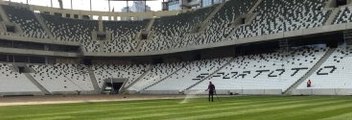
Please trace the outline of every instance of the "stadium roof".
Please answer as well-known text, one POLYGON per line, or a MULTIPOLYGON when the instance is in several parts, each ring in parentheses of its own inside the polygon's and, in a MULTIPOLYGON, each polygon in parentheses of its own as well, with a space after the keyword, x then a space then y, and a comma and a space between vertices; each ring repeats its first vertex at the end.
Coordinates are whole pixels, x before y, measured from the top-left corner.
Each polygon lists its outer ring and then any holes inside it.
MULTIPOLYGON (((84 10, 101 11, 110 11, 120 12, 122 8, 126 7, 127 2, 128 6, 132 6, 133 2, 134 1, 146 1, 144 0, 112 0, 108 1, 108 0, 62 0, 64 9, 84 10), (110 3, 110 10, 109 9, 109 1, 110 3), (91 5, 90 2, 90 1, 91 1, 91 5)), ((58 8, 60 7, 58 0, 2 0, 4 1, 8 1, 21 3, 35 5, 51 7, 58 8)), ((147 0, 146 4, 151 7, 151 10, 156 11, 160 11, 162 6, 161 5, 162 0, 147 0)))

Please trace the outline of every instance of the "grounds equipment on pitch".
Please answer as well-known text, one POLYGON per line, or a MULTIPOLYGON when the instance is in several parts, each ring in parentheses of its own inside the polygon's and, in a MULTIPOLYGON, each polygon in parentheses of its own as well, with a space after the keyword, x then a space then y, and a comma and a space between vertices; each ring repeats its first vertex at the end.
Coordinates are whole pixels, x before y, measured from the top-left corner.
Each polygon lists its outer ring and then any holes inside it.
POLYGON ((215 90, 214 93, 218 101, 220 102, 220 100, 215 90))

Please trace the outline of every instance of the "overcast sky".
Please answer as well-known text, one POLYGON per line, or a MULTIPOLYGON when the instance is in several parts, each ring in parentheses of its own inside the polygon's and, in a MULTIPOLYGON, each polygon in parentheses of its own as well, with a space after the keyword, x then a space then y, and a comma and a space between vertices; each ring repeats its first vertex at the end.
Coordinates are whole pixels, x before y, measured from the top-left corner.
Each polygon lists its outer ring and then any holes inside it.
MULTIPOLYGON (((108 6, 108 1, 106 0, 91 0, 92 2, 92 10, 95 11, 108 11, 109 7, 108 6)), ((89 0, 72 0, 73 8, 73 9, 84 10, 89 10, 90 8, 90 4, 89 0)), ((161 9, 161 4, 162 0, 156 0, 154 1, 147 1, 147 5, 150 6, 153 11, 160 11, 161 9)), ((121 11, 122 8, 126 6, 126 2, 116 1, 111 1, 111 9, 115 8, 114 9, 114 11, 121 11)), ((28 2, 30 4, 45 6, 51 6, 51 0, 28 0, 28 2)), ((64 8, 69 9, 71 9, 71 0, 62 0, 64 8)), ((5 1, 18 2, 22 3, 26 3, 27 1, 27 0, 3 0, 5 1)), ((59 5, 58 0, 52 0, 54 8, 55 7, 59 7, 59 5)), ((132 2, 128 2, 129 6, 133 5, 132 4, 132 2)))

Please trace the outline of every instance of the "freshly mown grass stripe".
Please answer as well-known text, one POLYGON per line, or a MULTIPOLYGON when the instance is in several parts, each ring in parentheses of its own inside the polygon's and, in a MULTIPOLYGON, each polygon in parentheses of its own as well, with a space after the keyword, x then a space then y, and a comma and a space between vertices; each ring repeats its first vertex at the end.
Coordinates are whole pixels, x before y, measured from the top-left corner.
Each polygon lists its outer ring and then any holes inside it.
MULTIPOLYGON (((61 115, 73 113, 79 113, 84 112, 89 113, 94 112, 105 111, 110 108, 116 110, 116 108, 111 108, 111 106, 114 106, 119 105, 119 107, 122 107, 118 109, 122 110, 127 109, 131 109, 130 103, 124 104, 120 102, 118 103, 112 102, 114 103, 107 103, 103 104, 104 106, 99 105, 102 103, 95 104, 93 103, 72 104, 52 105, 48 105, 52 107, 47 107, 46 105, 46 113, 43 113, 39 111, 42 109, 42 106, 35 106, 37 107, 29 106, 17 106, 13 107, 13 106, 7 108, 6 110, 2 111, 4 109, 0 109, 0 115, 4 112, 6 115, 6 112, 10 112, 11 114, 11 110, 14 111, 12 110, 19 111, 15 108, 21 107, 22 107, 21 110, 25 110, 30 111, 32 115, 25 116, 21 115, 17 115, 20 117, 24 117, 22 118, 29 117, 33 117, 37 115, 51 115, 47 113, 55 113, 52 115, 61 115), (88 105, 89 106, 95 109, 92 109, 86 110, 88 105), (69 110, 67 111, 63 111, 61 110, 69 110), (14 110, 11 109, 14 108, 16 109, 12 109, 14 110)), ((165 104, 167 103, 172 104, 175 102, 171 101, 166 101, 157 101, 153 102, 145 101, 140 101, 140 103, 136 102, 137 103, 131 103, 133 104, 132 108, 133 109, 140 107, 153 107, 151 106, 144 106, 142 105, 154 103, 155 105, 160 104, 165 104), (135 106, 137 107, 133 107, 136 104, 139 104, 135 106)), ((11 116, 14 117, 16 116, 11 116)))
MULTIPOLYGON (((149 119, 147 118, 153 119, 153 117, 160 117, 168 115, 167 116, 166 118, 170 118, 170 116, 175 115, 179 115, 183 116, 181 115, 185 116, 182 114, 197 113, 195 114, 202 112, 206 112, 210 110, 207 108, 205 109, 191 111, 189 110, 186 112, 182 112, 185 110, 181 111, 174 111, 168 112, 170 113, 168 114, 161 114, 159 113, 153 116, 154 115, 141 116, 137 116, 139 117, 143 117, 143 119, 149 119), (148 116, 150 117, 147 117, 148 116)), ((213 110, 218 108, 219 109, 227 110, 228 109, 232 109, 227 107, 229 106, 225 106, 225 107, 217 105, 218 106, 212 106, 212 108, 213 110)), ((253 105, 253 103, 252 103, 248 104, 242 106, 253 105)), ((168 113, 167 110, 168 111, 167 109, 165 112, 162 113, 168 113)), ((271 101, 267 102, 269 103, 273 102, 271 101)), ((133 118, 137 118, 138 117, 133 117, 133 118)), ((181 118, 176 118, 179 119, 181 118)))
MULTIPOLYGON (((218 110, 221 111, 219 110, 225 111, 233 109, 238 109, 245 108, 251 106, 257 106, 267 104, 282 104, 284 101, 280 100, 281 101, 273 100, 270 101, 260 101, 258 102, 254 101, 248 104, 240 104, 235 106, 230 106, 224 105, 226 106, 216 105, 216 104, 209 107, 209 106, 206 106, 202 109, 193 110, 191 111, 189 110, 185 112, 181 111, 175 111, 177 112, 172 111, 168 116, 164 116, 164 117, 169 119, 170 117, 172 118, 181 119, 186 116, 193 115, 191 116, 202 115, 205 113, 211 113, 218 110)), ((286 101, 284 102, 290 102, 292 103, 293 101, 286 101)), ((295 101, 293 102, 298 102, 300 101, 295 101)), ((187 119, 188 119, 188 117, 184 118, 187 119)))
MULTIPOLYGON (((174 114, 178 112, 181 112, 185 110, 183 109, 191 110, 189 109, 194 109, 192 108, 188 108, 182 107, 180 104, 180 107, 176 107, 167 109, 156 109, 148 110, 140 112, 136 111, 138 112, 134 111, 129 113, 123 114, 119 113, 116 111, 112 111, 108 113, 101 117, 111 116, 110 115, 110 114, 115 115, 117 115, 115 114, 126 116, 124 115, 132 116, 132 117, 133 118, 137 118, 137 117, 133 115, 135 114, 139 114, 138 118, 145 118, 143 119, 149 118, 146 116, 155 117, 169 115, 171 114, 161 114, 160 112, 166 113, 168 112, 174 114), (146 113, 154 113, 157 115, 153 115, 149 114, 143 115, 146 113), (176 110, 178 111, 175 111, 176 110), (131 115, 128 115, 129 114, 131 115)), ((226 106, 226 104, 222 104, 215 106, 218 107, 225 106, 225 107, 229 105, 234 104, 232 105, 237 104, 239 103, 233 103, 229 104, 228 102, 226 106)), ((204 108, 208 106, 194 106, 194 103, 192 103, 192 104, 193 107, 204 108)), ((131 118, 131 117, 122 117, 123 118, 131 118)), ((254 103, 248 103, 248 105, 249 105, 254 103)), ((278 101, 277 99, 276 101, 278 101)), ((197 110, 196 108, 195 110, 197 110)))
POLYGON ((220 98, 221 102, 208 103, 207 98, 190 99, 189 103, 183 104, 178 104, 182 99, 170 100, 152 100, 134 101, 116 102, 88 103, 73 104, 51 105, 17 106, 5 107, 0 107, 0 120, 32 120, 54 120, 58 119, 63 120, 99 120, 122 119, 141 119, 145 120, 166 119, 170 120, 173 119, 177 120, 182 119, 218 119, 216 120, 241 119, 245 120, 250 119, 291 119, 310 119, 325 119, 329 120, 340 119, 351 117, 352 101, 352 97, 338 96, 243 96, 239 97, 230 97, 220 98))
MULTIPOLYGON (((148 109, 155 109, 155 106, 142 106, 138 107, 135 107, 133 110, 133 112, 122 112, 126 110, 126 108, 122 108, 116 109, 118 108, 112 108, 101 110, 84 110, 80 111, 66 112, 57 113, 47 114, 38 114, 26 116, 18 116, 16 117, 18 118, 22 118, 35 117, 39 118, 42 117, 46 117, 54 115, 63 115, 78 114, 88 114, 89 117, 90 114, 88 113, 96 113, 96 114, 101 113, 102 116, 109 116, 109 113, 116 113, 121 112, 129 114, 135 114, 137 110, 138 111, 149 112, 148 109), (112 111, 113 110, 115 111, 112 111)), ((167 110, 171 108, 176 108, 183 107, 179 105, 181 104, 174 104, 170 105, 161 105, 155 110, 160 110, 165 109, 167 110), (163 107, 160 107, 161 106, 163 107), (180 107, 177 107, 178 106, 180 107)), ((193 107, 198 104, 192 104, 191 108, 192 107, 193 107)), ((201 104, 205 104, 207 103, 197 102, 201 104)), ((9 118, 16 118, 15 116, 13 116, 9 118)), ((95 117, 96 115, 94 114, 94 115, 95 117)), ((121 115, 123 114, 118 114, 121 115)), ((231 104, 233 104, 232 102, 231 104)), ((146 105, 148 105, 147 103, 146 105)), ((130 109, 129 107, 128 109, 130 109)))
MULTIPOLYGON (((304 114, 307 115, 303 118, 311 119, 321 119, 334 115, 338 115, 347 113, 351 113, 352 108, 352 104, 350 100, 347 104, 333 105, 335 106, 330 105, 318 108, 313 108, 305 110, 304 114), (310 115, 309 112, 313 112, 317 114, 310 115)), ((299 119, 304 117, 302 116, 295 116, 295 118, 299 119)))
POLYGON ((256 104, 245 106, 236 106, 225 108, 216 109, 210 108, 208 110, 198 111, 187 115, 192 115, 188 117, 180 117, 176 119, 178 120, 197 119, 204 119, 209 118, 220 117, 228 115, 239 115, 250 112, 258 112, 258 110, 265 110, 270 108, 273 109, 278 109, 285 105, 294 105, 304 103, 314 103, 316 102, 321 104, 323 102, 330 102, 330 101, 323 99, 318 99, 313 101, 311 100, 292 101, 278 102, 274 102, 263 104, 256 104))
MULTIPOLYGON (((279 115, 283 117, 284 118, 278 118, 281 119, 289 118, 290 116, 295 117, 296 115, 292 114, 298 110, 296 109, 305 110, 306 110, 318 107, 327 106, 335 106, 338 108, 339 105, 345 105, 349 103, 351 101, 347 100, 338 100, 336 101, 330 101, 314 103, 305 103, 294 105, 277 106, 273 107, 263 108, 258 108, 257 111, 253 112, 247 112, 243 114, 240 115, 242 116, 234 115, 225 115, 219 118, 232 118, 239 119, 243 117, 243 116, 247 116, 246 119, 267 119, 276 118, 277 114, 280 114, 280 111, 283 111, 290 114, 279 115), (276 114, 271 114, 274 113, 276 114)), ((248 109, 251 110, 253 109, 248 109)))
MULTIPOLYGON (((18 118, 38 117, 42 116, 44 117, 46 116, 61 115, 80 114, 98 113, 100 112, 105 114, 101 114, 103 115, 107 114, 107 112, 112 113, 108 110, 116 110, 112 112, 114 112, 124 111, 127 109, 132 109, 128 107, 120 108, 119 106, 119 109, 113 108, 102 108, 104 109, 99 108, 99 110, 93 109, 86 110, 79 108, 81 110, 77 111, 71 111, 59 112, 48 114, 50 113, 44 113, 29 115, 24 115, 26 116, 21 115, 17 116, 17 117, 18 118)), ((162 104, 158 106, 163 106, 166 108, 170 107, 170 108, 178 106, 181 106, 178 104, 173 104, 173 106, 165 105, 163 104, 168 103, 176 103, 180 101, 168 101, 166 102, 158 102, 158 103, 162 104)), ((143 106, 133 107, 134 111, 133 113, 137 110, 141 108, 142 111, 145 111, 149 109, 155 108, 154 104, 153 106, 143 106)), ((203 104, 210 104, 206 102, 196 102, 196 103, 192 103, 192 107, 193 106, 197 105, 197 103, 203 104)), ((16 118, 16 117, 16 116, 11 116, 8 118, 16 118)), ((150 103, 151 102, 146 102, 146 105, 149 105, 150 103)), ((243 101, 245 100, 238 100, 235 102, 243 101)), ((64 107, 71 106, 69 105, 65 105, 64 107)), ((92 105, 92 107, 97 107, 94 105, 92 105)), ((142 105, 144 104, 140 104, 138 105, 142 105)), ((83 106, 79 106, 77 107, 81 107, 83 106)), ((142 103, 144 102, 142 101, 141 101, 142 103)), ((72 105, 75 106, 75 105, 76 104, 72 105)), ((113 104, 115 104, 114 102, 113 104)), ((84 105, 83 107, 85 107, 84 105)))
MULTIPOLYGON (((338 115, 332 116, 327 117, 320 120, 352 120, 352 111, 350 112, 338 115)), ((348 111, 350 111, 349 109, 348 111)))

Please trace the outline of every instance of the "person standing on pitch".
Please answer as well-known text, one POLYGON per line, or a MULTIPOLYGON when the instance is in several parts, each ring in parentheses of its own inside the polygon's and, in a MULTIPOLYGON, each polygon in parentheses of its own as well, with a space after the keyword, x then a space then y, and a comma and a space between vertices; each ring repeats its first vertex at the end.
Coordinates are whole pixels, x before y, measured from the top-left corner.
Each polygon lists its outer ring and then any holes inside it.
POLYGON ((210 97, 212 102, 213 102, 213 97, 215 90, 215 86, 216 85, 212 84, 212 82, 209 82, 208 89, 205 91, 208 91, 208 97, 209 95, 208 99, 210 103, 210 97))

